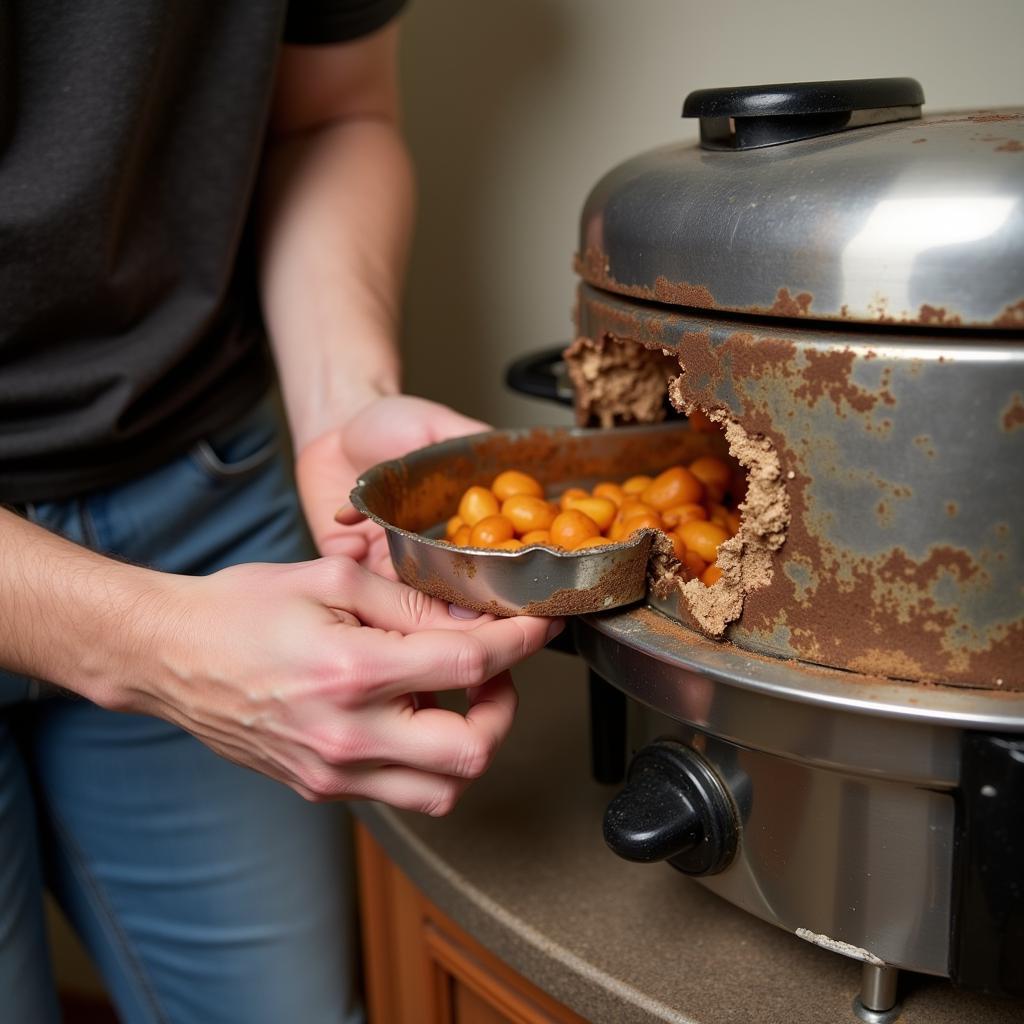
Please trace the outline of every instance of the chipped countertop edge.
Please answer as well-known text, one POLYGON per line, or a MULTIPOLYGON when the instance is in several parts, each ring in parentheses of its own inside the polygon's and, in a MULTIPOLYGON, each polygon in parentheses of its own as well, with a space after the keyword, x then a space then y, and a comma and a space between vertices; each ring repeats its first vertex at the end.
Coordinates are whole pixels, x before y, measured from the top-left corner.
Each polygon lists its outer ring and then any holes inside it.
POLYGON ((372 803, 354 804, 355 813, 386 852, 435 905, 499 958, 547 993, 581 1015, 601 1013, 600 1019, 614 1020, 619 1024, 699 1024, 698 1019, 673 1009, 599 969, 565 947, 548 940, 538 929, 511 913, 457 873, 402 823, 398 815, 386 806, 372 803))

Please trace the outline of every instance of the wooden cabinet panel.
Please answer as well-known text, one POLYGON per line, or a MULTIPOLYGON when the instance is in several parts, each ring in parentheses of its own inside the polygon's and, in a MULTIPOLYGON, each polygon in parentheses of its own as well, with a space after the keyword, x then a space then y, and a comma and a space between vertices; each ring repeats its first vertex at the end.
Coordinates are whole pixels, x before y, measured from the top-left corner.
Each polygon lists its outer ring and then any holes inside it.
POLYGON ((455 1024, 507 1024, 508 1018, 504 1016, 495 1008, 472 990, 464 985, 456 983, 453 999, 453 1014, 455 1024))
POLYGON ((386 855, 362 825, 358 825, 357 834, 366 988, 370 1024, 588 1024, 584 1019, 551 998, 489 952, 432 905, 386 855))

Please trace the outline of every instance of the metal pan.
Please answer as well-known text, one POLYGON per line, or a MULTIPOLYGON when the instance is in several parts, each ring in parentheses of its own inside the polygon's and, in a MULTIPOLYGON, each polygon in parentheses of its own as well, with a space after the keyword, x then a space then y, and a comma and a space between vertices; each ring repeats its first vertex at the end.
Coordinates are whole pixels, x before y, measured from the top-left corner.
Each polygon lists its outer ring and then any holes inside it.
POLYGON ((635 474, 654 474, 675 463, 688 462, 702 454, 726 454, 725 440, 717 435, 693 433, 683 421, 603 430, 543 428, 495 431, 446 441, 371 468, 359 479, 350 497, 356 509, 384 528, 397 574, 404 582, 431 595, 474 610, 501 616, 520 614, 560 616, 596 612, 640 601, 646 594, 648 559, 660 533, 646 529, 617 544, 572 553, 531 547, 517 552, 454 547, 442 541, 444 522, 455 513, 461 495, 470 485, 488 485, 504 469, 517 468, 536 476, 551 497, 571 486, 591 486, 601 480, 618 481, 635 474))

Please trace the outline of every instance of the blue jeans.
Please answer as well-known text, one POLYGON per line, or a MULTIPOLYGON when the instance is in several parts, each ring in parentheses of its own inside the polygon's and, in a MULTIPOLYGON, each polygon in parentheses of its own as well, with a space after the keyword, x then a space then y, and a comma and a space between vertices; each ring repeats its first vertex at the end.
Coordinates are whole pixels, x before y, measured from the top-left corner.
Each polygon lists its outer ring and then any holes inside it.
MULTIPOLYGON (((56 1024, 59 1020, 44 931, 41 888, 49 886, 98 965, 124 1024, 337 1024, 363 1020, 355 984, 349 816, 341 805, 311 805, 285 787, 220 758, 188 734, 159 719, 110 712, 36 682, 0 672, 0 1019, 6 1024, 56 1024)), ((169 572, 199 575, 242 561, 296 561, 314 556, 294 492, 274 405, 266 399, 238 423, 201 442, 185 455, 135 481, 76 499, 26 507, 29 518, 84 545, 169 572)))

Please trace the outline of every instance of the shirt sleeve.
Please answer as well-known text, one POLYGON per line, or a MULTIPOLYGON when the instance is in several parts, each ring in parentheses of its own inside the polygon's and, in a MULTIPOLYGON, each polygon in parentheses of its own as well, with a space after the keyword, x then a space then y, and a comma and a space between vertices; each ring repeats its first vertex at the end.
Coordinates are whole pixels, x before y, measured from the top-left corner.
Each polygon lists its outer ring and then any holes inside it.
POLYGON ((350 41, 369 34, 383 27, 397 15, 406 4, 406 0, 289 0, 283 35, 285 43, 308 45, 319 45, 350 41))

